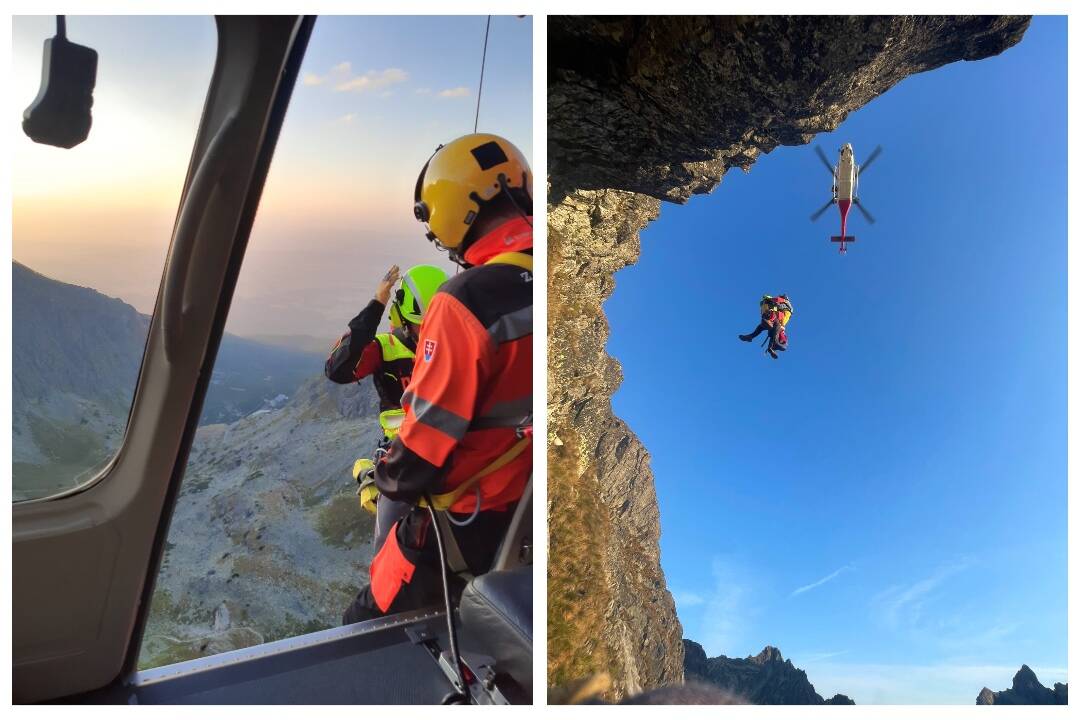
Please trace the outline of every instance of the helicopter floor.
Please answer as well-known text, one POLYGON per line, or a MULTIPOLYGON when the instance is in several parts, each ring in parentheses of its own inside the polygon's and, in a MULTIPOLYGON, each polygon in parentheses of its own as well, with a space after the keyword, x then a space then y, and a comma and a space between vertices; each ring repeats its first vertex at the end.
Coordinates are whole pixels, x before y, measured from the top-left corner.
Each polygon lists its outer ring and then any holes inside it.
POLYGON ((405 630, 421 627, 445 643, 445 614, 438 610, 426 610, 373 620, 135 673, 127 683, 60 701, 99 704, 437 704, 453 689, 447 678, 423 647, 412 643, 405 630))

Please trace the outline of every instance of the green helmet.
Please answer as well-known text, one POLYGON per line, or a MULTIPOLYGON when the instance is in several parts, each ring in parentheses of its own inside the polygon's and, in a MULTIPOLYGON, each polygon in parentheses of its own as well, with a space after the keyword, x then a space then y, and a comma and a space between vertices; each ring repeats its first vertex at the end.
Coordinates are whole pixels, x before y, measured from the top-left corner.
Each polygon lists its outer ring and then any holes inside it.
POLYGON ((397 326, 402 326, 404 321, 417 325, 421 324, 424 314, 432 299, 442 284, 448 279, 445 271, 440 268, 429 265, 417 265, 406 271, 401 278, 401 285, 395 295, 391 308, 391 322, 397 326))

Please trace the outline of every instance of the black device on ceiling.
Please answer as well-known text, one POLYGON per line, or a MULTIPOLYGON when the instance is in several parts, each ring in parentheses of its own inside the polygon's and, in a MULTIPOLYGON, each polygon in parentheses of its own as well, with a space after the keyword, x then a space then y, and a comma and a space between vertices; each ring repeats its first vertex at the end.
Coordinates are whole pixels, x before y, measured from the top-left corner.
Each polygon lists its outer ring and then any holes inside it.
POLYGON ((92 93, 95 85, 98 54, 94 49, 67 41, 65 16, 61 15, 57 17, 57 36, 45 40, 42 69, 42 82, 38 95, 24 112, 22 126, 25 134, 34 142, 63 148, 71 148, 83 142, 88 136, 92 122, 91 109, 93 102, 92 93))

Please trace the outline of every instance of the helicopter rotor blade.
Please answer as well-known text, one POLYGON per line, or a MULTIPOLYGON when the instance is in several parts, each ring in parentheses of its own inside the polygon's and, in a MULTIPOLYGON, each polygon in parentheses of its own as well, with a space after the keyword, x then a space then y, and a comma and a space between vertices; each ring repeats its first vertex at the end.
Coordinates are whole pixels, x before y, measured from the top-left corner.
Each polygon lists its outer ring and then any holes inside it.
POLYGON ((881 145, 878 145, 867 158, 866 161, 859 166, 859 172, 860 174, 868 168, 881 153, 883 149, 881 145))
POLYGON ((818 210, 809 217, 812 222, 817 220, 830 206, 834 204, 835 200, 831 199, 818 210))
POLYGON ((860 200, 856 198, 853 203, 869 223, 873 224, 876 222, 874 217, 867 211, 860 200))
POLYGON ((815 151, 817 155, 825 167, 828 171, 830 175, 834 175, 834 170, 833 166, 829 163, 828 159, 821 147, 816 145, 815 147, 815 151))

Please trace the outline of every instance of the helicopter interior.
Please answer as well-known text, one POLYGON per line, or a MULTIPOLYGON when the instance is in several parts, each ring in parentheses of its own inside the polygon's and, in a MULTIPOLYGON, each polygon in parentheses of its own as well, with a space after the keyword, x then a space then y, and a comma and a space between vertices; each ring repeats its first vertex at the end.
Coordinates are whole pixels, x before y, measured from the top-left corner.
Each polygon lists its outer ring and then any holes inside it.
POLYGON ((530 703, 532 694, 532 492, 519 502, 492 571, 470 581, 457 608, 452 608, 468 687, 461 688, 442 606, 319 631, 139 671, 139 653, 170 526, 271 161, 315 23, 313 16, 218 16, 216 20, 216 56, 175 221, 123 438, 117 453, 91 480, 63 492, 12 504, 13 699, 20 703, 439 703, 463 694, 474 703, 530 703))

